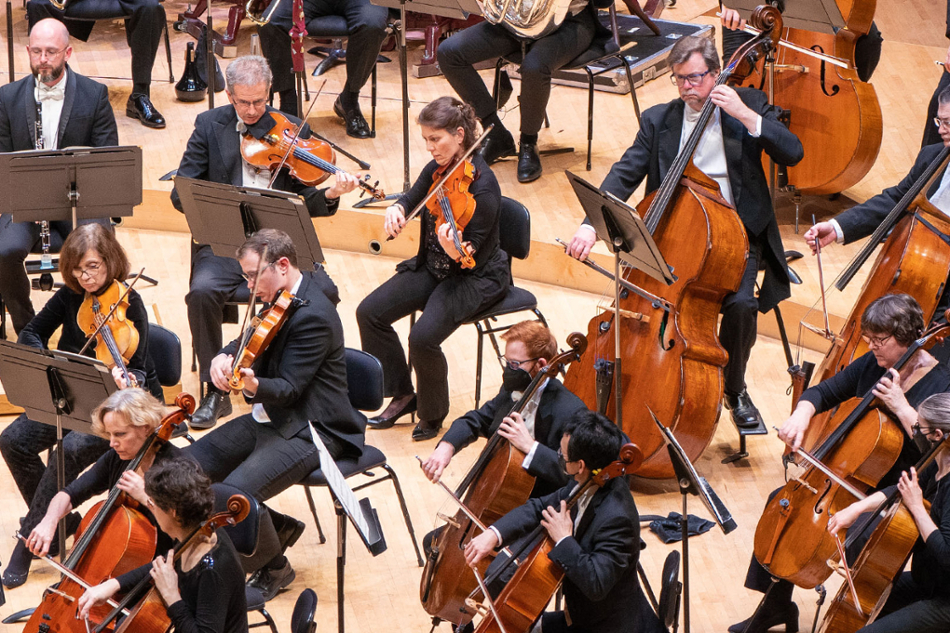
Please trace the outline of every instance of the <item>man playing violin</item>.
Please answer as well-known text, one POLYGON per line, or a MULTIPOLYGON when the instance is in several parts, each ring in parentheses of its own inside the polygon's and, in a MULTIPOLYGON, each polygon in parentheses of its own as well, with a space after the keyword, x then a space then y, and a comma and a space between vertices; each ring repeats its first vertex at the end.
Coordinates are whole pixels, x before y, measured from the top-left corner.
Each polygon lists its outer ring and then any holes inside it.
MULTIPOLYGON (((724 372, 724 402, 737 426, 754 427, 762 423, 761 417, 746 388, 745 372, 757 331, 757 311, 766 312, 791 295, 782 242, 761 160, 763 150, 778 164, 794 165, 803 158, 801 141, 778 121, 779 109, 769 105, 765 93, 751 88, 736 89, 716 83, 721 68, 714 44, 707 38, 689 36, 679 40, 671 50, 669 59, 680 98, 644 111, 642 125, 633 144, 611 169, 600 188, 626 201, 646 178, 646 195, 658 189, 685 140, 693 130, 707 99, 718 106, 692 158, 695 166, 718 183, 722 195, 736 210, 745 227, 749 243, 747 264, 738 290, 726 296, 722 303, 719 339, 729 356, 724 372), (756 296, 756 276, 761 267, 766 274, 760 293, 756 296)), ((583 262, 597 239, 593 227, 585 220, 574 236, 568 248, 569 254, 583 262)))
MULTIPOLYGON (((230 104, 199 114, 177 173, 181 176, 246 187, 268 188, 272 172, 259 169, 245 160, 240 150, 242 136, 248 133, 259 139, 276 124, 270 113, 275 110, 267 105, 271 83, 271 72, 265 59, 259 56, 246 56, 229 63, 226 73, 227 93, 230 104)), ((222 345, 221 327, 224 317, 226 302, 247 300, 248 296, 241 268, 233 258, 215 256, 208 244, 192 244, 192 267, 189 292, 185 297, 193 343, 199 366, 201 380, 207 391, 191 421, 192 428, 205 429, 213 427, 219 417, 229 415, 232 409, 228 395, 215 387, 210 374, 210 362, 222 345)), ((357 178, 339 171, 328 189, 319 189, 305 185, 291 177, 286 169, 282 169, 274 182, 273 189, 297 193, 303 197, 311 218, 335 215, 339 205, 339 197, 357 187, 357 178)), ((336 286, 320 265, 315 272, 315 280, 334 304, 340 302, 336 286)), ((177 191, 173 190, 171 196, 174 207, 182 210, 177 191)), ((305 125, 301 131, 300 138, 310 138, 310 128, 305 125)), ((300 119, 289 117, 296 126, 300 119)))
MULTIPOLYGON (((257 359, 251 367, 240 369, 238 375, 244 381, 243 396, 254 409, 207 434, 186 450, 215 482, 222 481, 264 501, 293 485, 321 465, 319 455, 310 434, 311 423, 334 459, 344 456, 358 457, 362 453, 365 418, 351 406, 348 395, 342 324, 333 303, 327 297, 316 272, 298 270, 296 250, 288 235, 275 229, 262 229, 250 237, 235 255, 249 287, 264 304, 272 304, 283 291, 295 297, 282 325, 266 349, 257 350, 257 359)), ((270 511, 281 551, 248 581, 270 599, 296 575, 282 552, 298 539, 305 526, 294 518, 270 511)), ((216 387, 223 392, 229 391, 235 357, 241 354, 239 339, 224 347, 211 362, 210 373, 216 387)))
POLYGON ((545 612, 532 632, 555 633, 566 631, 596 631, 600 633, 618 633, 625 631, 656 633, 663 630, 641 589, 637 575, 637 565, 640 549, 640 526, 639 515, 626 477, 611 478, 602 488, 594 487, 582 493, 574 506, 568 509, 566 501, 577 487, 585 484, 600 469, 617 460, 624 440, 620 429, 603 415, 582 409, 576 413, 564 429, 558 453, 564 472, 573 480, 564 487, 550 494, 534 499, 510 512, 468 543, 465 549, 466 562, 473 566, 503 544, 508 545, 540 524, 554 544, 548 558, 564 570, 563 590, 566 606, 563 611, 545 612))

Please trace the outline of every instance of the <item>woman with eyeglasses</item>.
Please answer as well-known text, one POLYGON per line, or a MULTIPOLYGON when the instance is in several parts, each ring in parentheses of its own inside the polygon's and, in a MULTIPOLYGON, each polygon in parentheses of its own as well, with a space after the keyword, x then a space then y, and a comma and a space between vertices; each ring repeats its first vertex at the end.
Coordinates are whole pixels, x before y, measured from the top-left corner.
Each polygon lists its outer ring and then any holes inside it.
MULTIPOLYGON (((921 456, 921 452, 914 440, 915 426, 918 422, 916 407, 931 395, 950 391, 950 369, 924 350, 920 350, 898 371, 893 368, 924 330, 922 309, 914 298, 906 294, 884 295, 870 303, 861 318, 862 335, 870 350, 830 378, 804 391, 793 413, 783 424, 778 434, 794 451, 800 447, 805 433, 815 415, 830 410, 847 401, 873 393, 893 420, 898 421, 903 432, 903 443, 899 457, 877 485, 878 490, 897 483, 903 471, 909 471, 921 456)), ((798 630, 798 607, 792 600, 793 583, 780 579, 772 585, 771 575, 753 556, 745 581, 745 587, 768 594, 764 601, 753 617, 729 627, 730 633, 763 633, 773 626, 784 624, 788 633, 798 630)))
MULTIPOLYGON (((59 268, 64 284, 19 334, 18 343, 45 349, 54 333, 60 329, 57 349, 78 354, 86 342, 86 336, 77 322, 77 314, 87 294, 101 293, 116 280, 125 280, 131 267, 125 252, 112 231, 98 224, 79 225, 67 238, 60 253, 59 268)), ((29 509, 28 513, 21 521, 21 532, 26 534, 36 527, 58 489, 55 448, 46 465, 40 455, 56 445, 56 428, 28 419, 24 413, 0 434, 0 451, 29 509)), ((128 368, 138 383, 162 401, 162 391, 155 372, 148 360, 148 322, 144 302, 133 288, 126 297, 130 305, 125 315, 139 333, 139 344, 128 363, 128 368)), ((71 482, 110 447, 108 441, 95 435, 64 431, 65 482, 71 482)), ((20 586, 26 581, 32 556, 22 544, 18 543, 3 574, 3 585, 8 588, 20 586)), ((75 532, 80 520, 78 513, 67 518, 68 532, 75 532)), ((113 373, 117 384, 122 389, 125 384, 118 371, 113 373)), ((95 357, 95 348, 92 344, 85 354, 95 357)))

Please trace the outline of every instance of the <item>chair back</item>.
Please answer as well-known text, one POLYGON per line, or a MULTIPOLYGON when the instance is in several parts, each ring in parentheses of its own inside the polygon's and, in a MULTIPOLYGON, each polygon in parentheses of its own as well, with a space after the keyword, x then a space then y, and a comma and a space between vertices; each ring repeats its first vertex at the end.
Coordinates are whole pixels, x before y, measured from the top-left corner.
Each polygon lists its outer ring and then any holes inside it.
POLYGON ((379 360, 372 355, 363 351, 350 348, 345 348, 345 356, 349 401, 355 409, 365 411, 374 411, 381 408, 384 398, 383 369, 379 360))
POLYGON ((317 605, 317 594, 311 589, 307 587, 299 596, 295 604, 291 619, 291 633, 314 633, 316 630, 316 623, 314 622, 315 612, 317 605))
POLYGON ((658 605, 658 616, 668 632, 677 621, 680 607, 680 597, 682 589, 682 584, 679 580, 680 552, 675 550, 669 553, 664 563, 661 579, 661 588, 658 605))
POLYGON ((169 387, 176 385, 180 381, 182 369, 182 355, 180 339, 175 333, 157 324, 149 323, 148 335, 148 355, 156 371, 159 382, 162 386, 169 387))
POLYGON ((530 250, 530 214, 526 207, 521 203, 513 199, 503 196, 501 200, 500 215, 500 246, 509 256, 523 260, 528 257, 530 250))
POLYGON ((227 501, 233 494, 241 494, 250 502, 250 509, 246 518, 241 522, 233 526, 229 526, 224 529, 238 553, 244 556, 252 556, 257 548, 260 518, 260 506, 257 500, 252 496, 235 487, 221 483, 216 483, 211 485, 214 493, 214 513, 227 511, 227 501))

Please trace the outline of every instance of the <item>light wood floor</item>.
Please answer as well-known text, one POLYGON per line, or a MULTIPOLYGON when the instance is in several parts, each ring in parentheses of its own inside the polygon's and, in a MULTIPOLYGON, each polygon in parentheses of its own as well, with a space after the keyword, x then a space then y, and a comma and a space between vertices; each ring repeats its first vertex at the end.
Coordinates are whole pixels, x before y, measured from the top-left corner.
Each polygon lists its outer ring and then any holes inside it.
MULTIPOLYGON (((719 632, 752 612, 757 596, 741 588, 756 522, 767 493, 782 482, 781 446, 774 435, 749 439, 750 458, 726 467, 719 462, 738 447, 737 433, 726 418, 697 466, 729 508, 740 527, 728 537, 715 530, 690 542, 692 626, 696 632, 719 632)), ((801 217, 826 217, 902 178, 916 154, 928 100, 940 73, 933 60, 945 57, 943 3, 924 0, 893 0, 879 3, 877 21, 885 37, 882 60, 874 78, 885 120, 884 142, 877 163, 865 179, 836 202, 808 198, 801 217)), ((347 569, 346 622, 351 631, 368 633, 383 627, 400 631, 426 631, 430 622, 417 601, 419 574, 394 495, 385 484, 367 492, 380 515, 389 550, 374 559, 351 537, 347 569)), ((131 82, 107 79, 122 142, 144 146, 146 191, 160 193, 135 214, 165 213, 163 200, 169 186, 156 179, 177 166, 194 118, 204 105, 177 103, 161 50, 154 69, 153 99, 170 123, 164 131, 147 130, 123 114, 131 82)), ((293 601, 303 587, 314 587, 320 598, 317 620, 321 631, 336 630, 334 514, 327 494, 317 491, 318 513, 328 533, 328 544, 319 545, 302 490, 295 487, 278 496, 272 504, 307 521, 307 532, 289 554, 298 576, 291 588, 267 606, 283 631, 288 631, 293 601)), ((402 150, 398 68, 396 62, 380 66, 379 136, 371 141, 348 140, 331 110, 332 101, 343 82, 343 68, 331 70, 325 92, 310 115, 314 128, 374 164, 371 171, 391 191, 402 186, 402 150)), ((142 291, 147 304, 157 303, 165 325, 181 336, 186 358, 191 344, 183 301, 188 279, 188 236, 176 228, 162 232, 122 229, 118 231, 136 266, 144 264, 161 285, 142 291)), ((570 236, 582 216, 560 171, 583 172, 583 153, 545 159, 543 179, 529 185, 518 185, 513 161, 495 168, 505 194, 523 201, 533 211, 534 239, 539 243, 570 236)), ((442 493, 422 477, 414 456, 426 457, 436 442, 411 443, 409 424, 386 431, 367 431, 367 441, 384 451, 401 479, 418 537, 436 525, 436 512, 455 512, 442 493)), ((389 275, 396 260, 330 249, 327 262, 344 298, 340 310, 350 346, 359 346, 354 311, 359 301, 389 275)), ((597 93, 592 182, 598 183, 632 140, 637 128, 627 96, 597 93)), ((769 424, 780 424, 788 413, 787 376, 780 345, 762 335, 754 349, 748 378, 750 391, 769 424)), ((535 293, 560 342, 572 330, 585 331, 600 296, 535 283, 518 282, 535 293)), ((128 51, 120 24, 99 24, 89 44, 76 43, 72 67, 86 75, 128 76, 128 51)), ((541 134, 542 145, 568 144, 585 147, 586 94, 580 90, 555 86, 549 109, 552 127, 541 134)), ((465 327, 450 338, 444 347, 451 366, 452 417, 463 413, 473 405, 475 329, 465 327)), ((664 514, 681 509, 679 494, 670 482, 638 481, 635 494, 641 513, 664 514)), ((55 576, 36 563, 28 585, 8 592, 0 617, 34 604, 55 576)), ((0 467, 0 534, 12 535, 23 507, 7 470, 0 467)), ((662 16, 670 20, 714 23, 714 1, 681 0, 662 16)), ((451 91, 442 78, 409 81, 413 118, 423 103, 451 91)), ((674 548, 645 533, 644 567, 651 580, 658 578, 666 554, 674 548)), ((818 297, 814 259, 809 257, 796 266, 806 282, 795 290, 795 300, 807 306, 818 297)), ((18 78, 27 70, 25 12, 17 1, 13 10, 18 78)), ((673 99, 675 92, 664 76, 640 89, 643 107, 673 99)), ((778 211, 787 248, 806 249, 792 228, 794 210, 786 197, 779 199, 778 211)), ((457 483, 477 454, 478 444, 462 453, 445 474, 448 483, 457 483)), ((844 267, 854 249, 834 248, 826 253, 826 281, 844 267)), ((814 615, 815 593, 798 590, 795 595, 802 607, 801 626, 807 626, 814 615)), ((860 280, 845 293, 829 297, 833 313, 847 314, 860 280)), ((413 178, 425 161, 424 148, 413 128, 411 140, 413 178)), ((172 31, 174 69, 180 75, 186 36, 172 31)), ((500 382, 500 371, 488 362, 484 394, 494 393, 500 382)), ((194 393, 198 383, 186 364, 182 386, 194 393)), ((251 27, 244 24, 238 51, 248 52, 251 27)), ((166 2, 170 20, 185 6, 183 2, 166 2)), ((518 111, 507 113, 504 123, 514 130, 518 129, 518 111)), ((14 543, 0 542, 0 560, 6 560, 14 543)), ((704 516, 706 511, 692 498, 689 511, 704 516)), ((223 8, 215 11, 215 23, 222 26, 227 16, 223 8)), ((410 48, 410 62, 421 56, 421 47, 410 48)), ((38 307, 48 296, 40 293, 34 298, 38 307)), ((16 631, 21 627, 0 625, 1 631, 16 631)))

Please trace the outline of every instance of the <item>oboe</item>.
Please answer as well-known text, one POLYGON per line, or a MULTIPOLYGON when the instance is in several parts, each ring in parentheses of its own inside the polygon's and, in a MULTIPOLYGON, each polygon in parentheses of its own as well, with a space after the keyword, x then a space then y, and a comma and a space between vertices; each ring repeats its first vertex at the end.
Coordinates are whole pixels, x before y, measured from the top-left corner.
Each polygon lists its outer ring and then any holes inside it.
MULTIPOLYGON (((39 222, 41 231, 40 232, 42 250, 40 270, 46 271, 50 271, 54 269, 50 252, 50 231, 49 222, 44 220, 39 222)), ((34 129, 35 138, 34 145, 36 150, 43 150, 45 145, 43 134, 42 117, 42 103, 38 98, 36 101, 36 115, 34 129)), ((39 84, 39 79, 37 76, 37 91, 39 84)))

